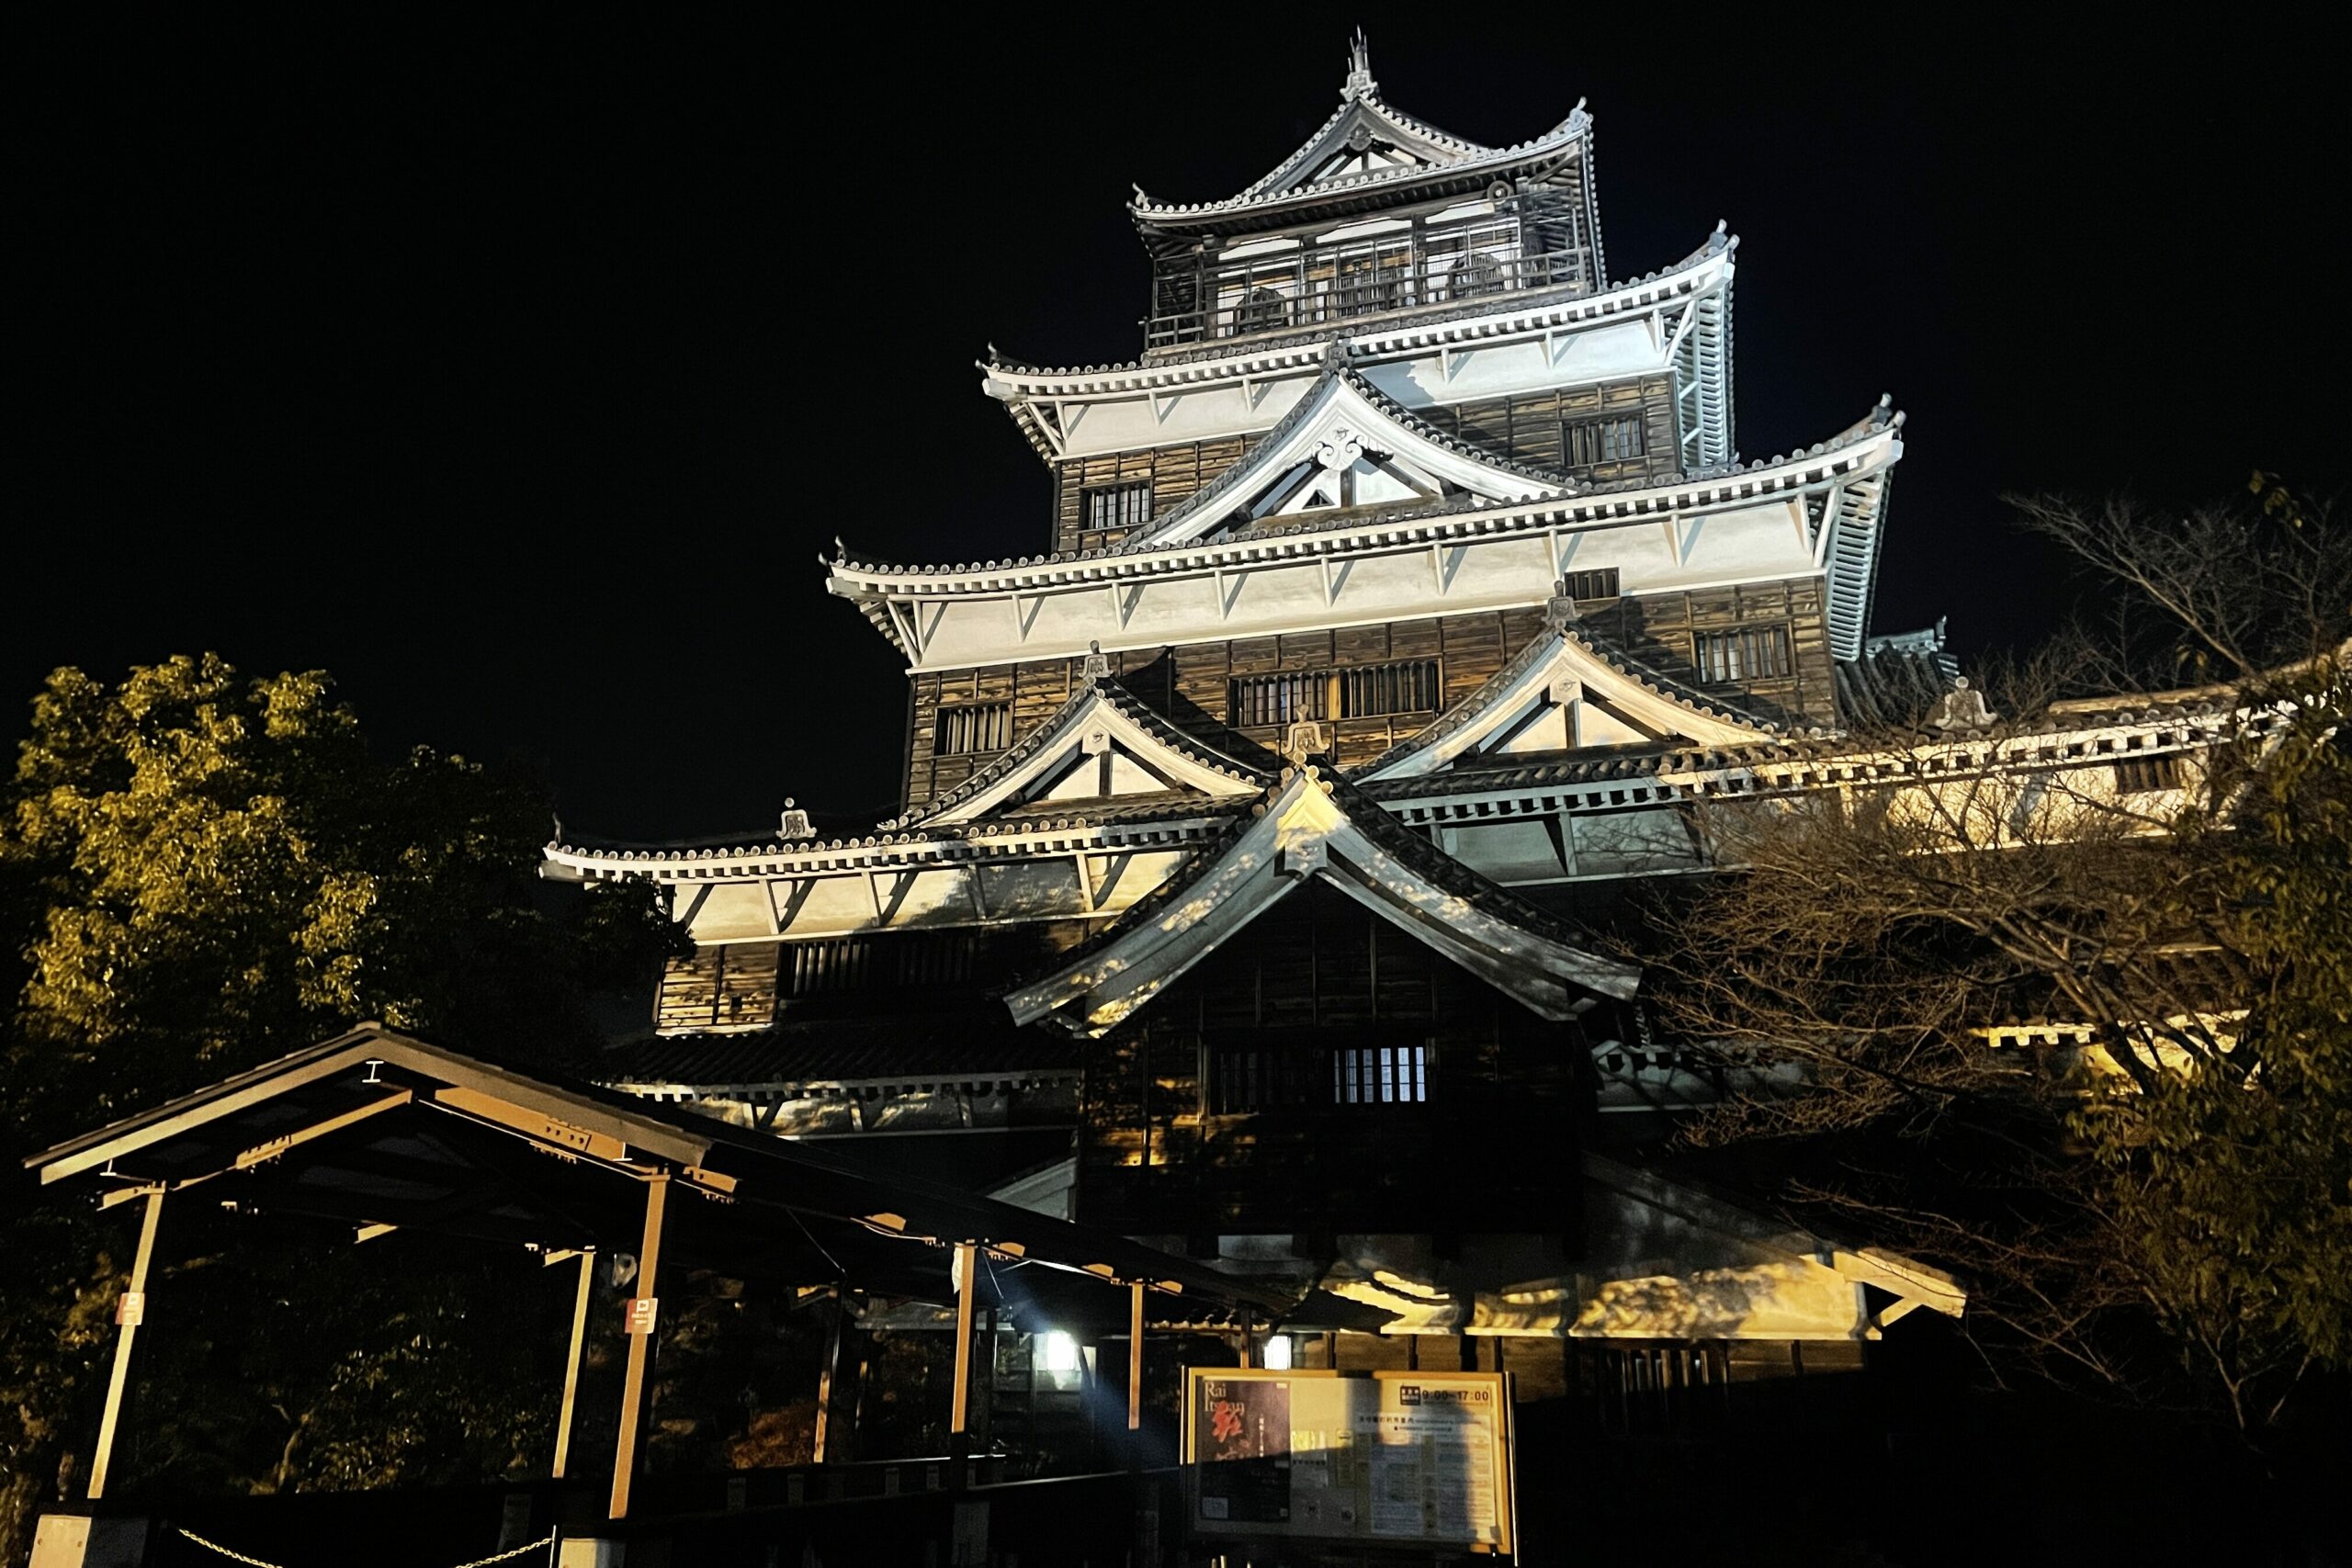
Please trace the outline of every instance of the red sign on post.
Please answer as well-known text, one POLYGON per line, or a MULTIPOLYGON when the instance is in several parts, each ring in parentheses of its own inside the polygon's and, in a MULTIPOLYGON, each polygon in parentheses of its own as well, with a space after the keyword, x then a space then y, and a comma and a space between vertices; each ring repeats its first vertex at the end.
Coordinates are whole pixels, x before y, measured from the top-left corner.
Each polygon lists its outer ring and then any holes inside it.
POLYGON ((651 1335, 657 1316, 658 1298, 641 1297, 633 1299, 629 1303, 626 1332, 635 1335, 651 1335))
POLYGON ((127 1292, 119 1298, 114 1322, 120 1326, 136 1326, 143 1322, 146 1293, 142 1292, 127 1292))

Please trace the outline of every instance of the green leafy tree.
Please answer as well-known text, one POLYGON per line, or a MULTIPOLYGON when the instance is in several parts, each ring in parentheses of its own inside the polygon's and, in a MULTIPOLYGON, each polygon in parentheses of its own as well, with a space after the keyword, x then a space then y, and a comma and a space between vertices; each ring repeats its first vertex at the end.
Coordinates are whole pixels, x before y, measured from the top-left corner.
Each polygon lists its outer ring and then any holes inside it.
MULTIPOLYGON (((304 1045, 367 1018, 522 1064, 579 1064, 594 1047, 596 994, 641 987, 674 936, 644 886, 606 886, 549 902, 536 874, 548 803, 529 781, 425 750, 382 761, 318 672, 247 680, 210 655, 133 670, 117 684, 61 669, 37 697, 13 779, 0 786, 0 1126, 20 1153, 304 1045)), ((434 1379, 471 1354, 458 1324, 499 1289, 477 1271, 421 1256, 398 1269, 361 1256, 298 1264, 259 1226, 235 1241, 171 1215, 182 1241, 158 1293, 188 1284, 190 1332, 149 1336, 164 1357, 153 1382, 218 1380, 191 1397, 157 1396, 138 1466, 151 1474, 206 1467, 247 1486, 396 1480, 452 1458, 497 1472, 526 1445, 496 1415, 533 1402, 433 1398, 434 1379), (205 1312, 232 1325, 240 1297, 350 1333, 212 1334, 205 1312)), ((71 1486, 111 1336, 106 1317, 124 1264, 119 1229, 61 1209, 18 1180, 0 1214, 10 1265, 0 1288, 0 1562, 16 1559, 40 1502, 71 1486)), ((499 1388, 496 1356, 470 1369, 499 1388)))

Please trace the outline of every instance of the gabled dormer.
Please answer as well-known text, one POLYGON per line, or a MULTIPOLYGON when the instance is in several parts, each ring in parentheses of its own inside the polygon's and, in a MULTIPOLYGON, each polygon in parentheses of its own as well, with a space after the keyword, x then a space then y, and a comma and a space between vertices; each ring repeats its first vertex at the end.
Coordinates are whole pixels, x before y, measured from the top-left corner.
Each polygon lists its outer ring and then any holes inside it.
POLYGON ((1150 354, 1188 353, 1233 340, 1353 329, 1363 319, 1464 308, 1517 291, 1589 292, 1600 287, 1604 275, 1591 166, 1591 122, 1581 103, 1561 122, 1529 141, 1495 149, 1447 133, 1385 102, 1371 72, 1363 34, 1357 34, 1338 108, 1306 141, 1263 177, 1234 197, 1194 204, 1156 202, 1138 189, 1131 209, 1154 260, 1154 293, 1146 342, 1150 354))
POLYGON ((888 827, 937 829, 1056 807, 1081 818, 1139 806, 1179 815, 1189 807, 1226 804, 1259 793, 1270 781, 1268 775, 1212 750, 1153 712, 1109 676, 1107 660, 1090 654, 1078 688, 1065 704, 1026 738, 957 787, 888 827))
POLYGON ((1170 546, 1321 517, 1336 522, 1346 514, 1434 503, 1509 503, 1568 492, 1566 477, 1511 462, 1450 436, 1395 401, 1351 368, 1340 344, 1326 353, 1323 374, 1295 408, 1219 478, 1129 538, 1129 547, 1170 546))

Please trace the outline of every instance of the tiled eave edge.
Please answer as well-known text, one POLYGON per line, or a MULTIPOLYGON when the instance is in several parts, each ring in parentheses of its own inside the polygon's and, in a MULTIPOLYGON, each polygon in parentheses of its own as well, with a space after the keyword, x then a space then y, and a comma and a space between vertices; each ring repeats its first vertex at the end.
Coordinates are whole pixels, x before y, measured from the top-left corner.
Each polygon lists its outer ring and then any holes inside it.
POLYGON ((1937 739, 1905 750, 1834 739, 1816 745, 1764 744, 1749 748, 1540 761, 1359 784, 1357 787, 1410 826, 1424 827, 1649 805, 1790 794, 1892 783, 1930 783, 2014 770, 2098 765, 2123 758, 2200 749, 2274 721, 2271 716, 2240 710, 2182 708, 2099 725, 2043 729, 1985 739, 1937 739))
POLYGON ((1311 526, 1135 553, 1106 552, 1044 557, 978 567, 897 568, 843 558, 827 561, 829 592, 859 603, 872 623, 903 652, 912 652, 890 612, 890 603, 959 597, 1002 597, 1091 589, 1140 579, 1196 576, 1313 558, 1387 553, 1497 535, 1561 527, 1603 526, 1660 521, 1695 509, 1736 505, 1843 479, 1899 457, 1901 414, 1871 420, 1804 453, 1706 477, 1648 488, 1611 490, 1332 529, 1311 526))
POLYGON ((1707 292, 1729 278, 1738 238, 1719 229, 1703 246, 1681 262, 1598 293, 1577 295, 1559 288, 1529 291, 1518 300, 1487 301, 1463 310, 1369 325, 1369 330, 1321 332, 1264 346, 1233 349, 1215 357, 1070 367, 1039 367, 1001 359, 977 362, 989 394, 1016 403, 1032 399, 1076 400, 1261 378, 1317 368, 1331 338, 1344 338, 1357 365, 1429 348, 1532 336, 1601 319, 1642 312, 1707 292))
POLYGON ((824 875, 853 872, 943 868, 1089 852, 1187 848, 1213 837, 1229 826, 1229 813, 1095 825, 1069 819, 1057 824, 973 824, 953 838, 908 832, 818 843, 689 851, 594 849, 551 843, 543 850, 545 864, 576 880, 641 878, 668 883, 824 875))
MULTIPOLYGON (((1478 148, 1447 163, 1370 172, 1275 191, 1264 187, 1288 171, 1297 154, 1254 187, 1235 197, 1192 204, 1159 203, 1143 197, 1128 205, 1139 225, 1183 227, 1243 213, 1268 213, 1288 206, 1310 207, 1319 202, 1343 200, 1353 195, 1408 186, 1416 183, 1442 182, 1493 171, 1521 162, 1570 152, 1591 133, 1592 117, 1581 105, 1563 121, 1534 139, 1502 148, 1478 148)), ((1421 123, 1381 105, 1378 108, 1419 131, 1421 123)), ((1307 145, 1318 141, 1332 123, 1328 120, 1307 145)))

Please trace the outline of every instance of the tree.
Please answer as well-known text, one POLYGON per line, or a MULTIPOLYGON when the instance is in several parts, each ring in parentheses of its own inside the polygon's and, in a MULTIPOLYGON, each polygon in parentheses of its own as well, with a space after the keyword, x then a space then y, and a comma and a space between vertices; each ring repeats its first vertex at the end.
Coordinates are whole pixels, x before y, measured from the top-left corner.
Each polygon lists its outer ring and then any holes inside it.
MULTIPOLYGON (((578 1063, 596 1043, 590 1009, 595 994, 641 986, 674 936, 643 885, 603 885, 544 908, 536 873, 548 805, 527 780, 426 750, 380 761, 319 672, 246 680, 208 655, 133 670, 117 685, 61 669, 34 701, 31 731, 0 797, 0 1126, 21 1153, 306 1044, 368 1017, 514 1062, 578 1063)), ((496 1471, 514 1454, 517 1434, 495 1427, 500 1401, 421 1400, 419 1381, 467 1353, 449 1325, 496 1285, 433 1258, 399 1272, 345 1259, 327 1270, 292 1269, 258 1229, 213 1253, 217 1234, 196 1224, 199 1255, 175 1269, 218 1281, 220 1300, 292 1302, 350 1328, 356 1360, 321 1336, 181 1336, 179 1374, 215 1381, 193 1399, 159 1398, 148 1452, 159 1469, 202 1462, 247 1485, 290 1485, 313 1473, 381 1482, 414 1473, 435 1444, 379 1445, 373 1461, 355 1461, 348 1436, 423 1412, 469 1429, 437 1446, 496 1471)), ((12 1268, 0 1277, 0 1561, 19 1554, 40 1498, 63 1486, 82 1444, 121 1268, 110 1233, 17 1185, 0 1216, 12 1268)))
POLYGON ((2047 1376, 2139 1401, 2207 1409, 2259 1446, 2293 1420, 2301 1394, 2352 1366, 2352 705, 2344 639, 2352 608, 2352 548, 2334 524, 2257 475, 2254 502, 2165 516, 2126 503, 2025 502, 2025 521, 2090 569, 2106 607, 2098 627, 2073 632, 2006 682, 2001 726, 1948 739, 1881 737, 1915 761, 1902 782, 1705 813, 1724 874, 1659 908, 1655 993, 1667 1022, 1684 1035, 1803 1064, 1807 1093, 1737 1100, 1685 1130, 1687 1143, 1818 1175, 1789 1185, 1798 1204, 1856 1212, 1877 1237, 1953 1269, 1972 1282, 1974 1335, 1997 1374, 2047 1376), (2105 760, 2051 760, 2042 740, 2150 707, 2216 716, 2221 732, 2175 792, 2125 792, 2105 760), (2059 675, 2113 682, 2106 699, 2051 699, 2059 675), (1991 1043, 2016 1019, 2048 1020, 2040 1046, 1991 1043), (2193 692, 2153 689, 2184 674, 2208 682, 2193 692))

